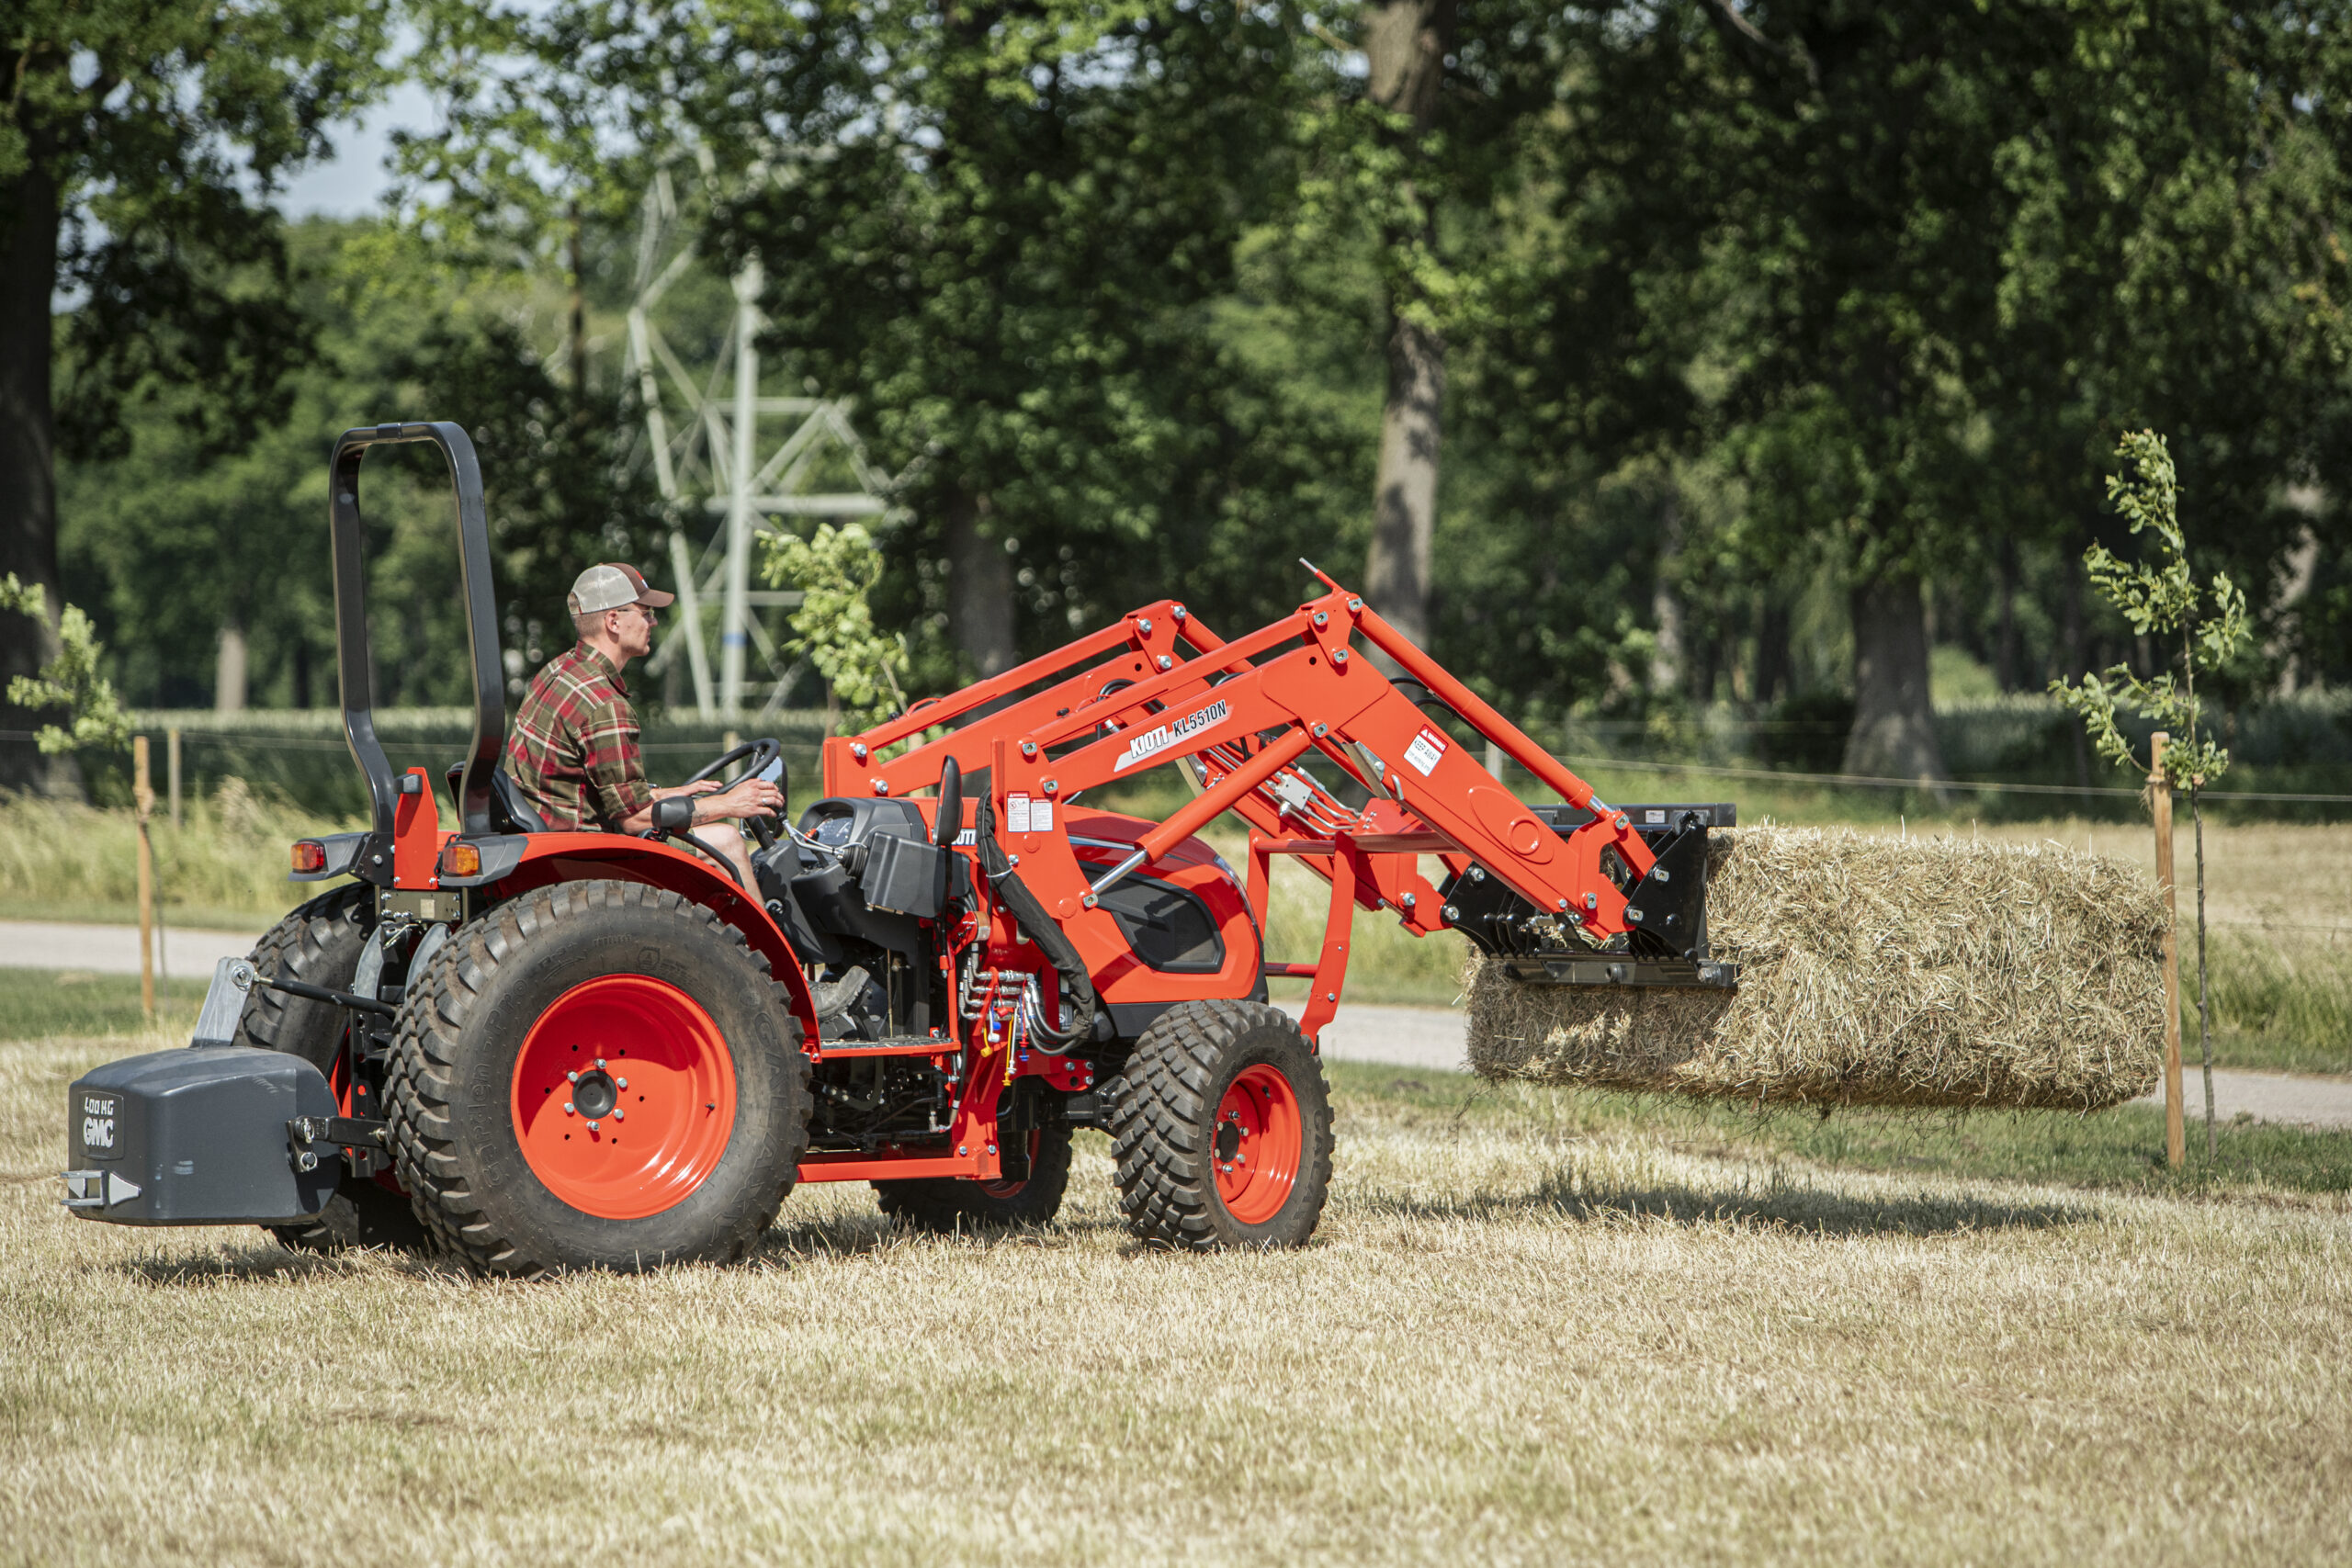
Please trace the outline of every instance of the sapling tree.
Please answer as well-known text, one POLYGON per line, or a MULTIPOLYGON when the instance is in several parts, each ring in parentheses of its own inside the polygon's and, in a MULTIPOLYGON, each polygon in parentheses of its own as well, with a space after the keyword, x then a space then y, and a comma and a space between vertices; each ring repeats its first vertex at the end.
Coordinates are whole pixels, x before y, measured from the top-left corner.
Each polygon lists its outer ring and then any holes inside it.
POLYGON ((876 626, 868 596, 883 565, 873 537, 861 524, 840 525, 820 525, 809 540, 787 533, 768 537, 763 572, 772 586, 799 589, 805 596, 793 622, 795 636, 786 648, 796 656, 805 656, 829 684, 829 702, 852 729, 864 729, 903 710, 906 703, 897 677, 909 667, 904 636, 881 633, 876 626))
POLYGON ((2250 618, 2243 592, 2222 571, 2201 587, 2190 571, 2177 512, 2176 471, 2165 438, 2151 430, 2126 434, 2117 448, 2123 468, 2107 479, 2108 496, 2134 536, 2150 531, 2155 536, 2154 561, 2126 561, 2097 544, 2085 552, 2088 577, 2143 637, 2159 637, 2172 652, 2166 668, 2143 680, 2123 664, 2086 675, 2077 683, 2052 682, 2052 691, 2082 717, 2098 754, 2120 766, 2143 767, 2119 718, 2133 715, 2174 737, 2148 772, 2160 768, 2170 787, 2187 794, 2195 830, 2198 984, 2197 995, 2210 1160, 2216 1152, 2205 915, 2206 877, 2199 799, 2202 791, 2228 769, 2230 755, 2201 726, 2197 678, 2228 664, 2251 640, 2250 618))
MULTIPOLYGON (((43 724, 36 733, 37 747, 43 755, 56 755, 85 748, 120 749, 130 741, 130 726, 111 683, 97 671, 103 650, 87 614, 70 603, 62 607, 59 625, 60 652, 32 675, 13 676, 5 694, 8 704, 29 710, 63 710, 67 724, 43 724)), ((23 583, 13 571, 0 577, 0 611, 16 611, 41 622, 47 615, 46 592, 40 583, 23 583)))

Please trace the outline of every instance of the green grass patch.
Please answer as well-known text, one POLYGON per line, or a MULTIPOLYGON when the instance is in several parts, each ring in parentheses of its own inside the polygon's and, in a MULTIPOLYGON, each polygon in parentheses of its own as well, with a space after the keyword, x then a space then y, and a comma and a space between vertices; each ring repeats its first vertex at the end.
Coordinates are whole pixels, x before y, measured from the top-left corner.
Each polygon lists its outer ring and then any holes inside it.
MULTIPOLYGON (((81 1036, 132 1033, 149 1026, 141 1003, 141 984, 138 976, 38 969, 0 968, 0 1040, 24 1041, 67 1035, 81 1036)), ((157 981, 158 1024, 165 1027, 192 1026, 209 981, 209 975, 157 981)))
POLYGON ((2352 1191, 2352 1133, 2242 1120, 2219 1128, 2220 1159, 2208 1166, 2194 1137, 2189 1164, 2177 1173, 2165 1167, 2162 1111, 2136 1104, 2086 1116, 2053 1111, 1951 1111, 1756 1107, 1677 1096, 1631 1095, 1481 1080, 1471 1075, 1329 1060, 1325 1066, 1340 1111, 1385 1122, 1444 1121, 1533 1139, 1556 1141, 1636 1135, 1662 1139, 1677 1150, 1738 1160, 1785 1159, 1821 1168, 1944 1176, 2122 1190, 2154 1195, 2245 1194, 2267 1190, 2332 1194, 2352 1191))

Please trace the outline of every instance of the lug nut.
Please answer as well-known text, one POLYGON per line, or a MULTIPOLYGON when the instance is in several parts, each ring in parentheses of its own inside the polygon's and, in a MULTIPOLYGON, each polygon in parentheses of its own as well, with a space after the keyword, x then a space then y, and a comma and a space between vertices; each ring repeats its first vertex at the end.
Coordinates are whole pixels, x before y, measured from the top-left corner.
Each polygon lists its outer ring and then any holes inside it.
POLYGON ((600 1123, 594 1120, 591 1120, 586 1122, 587 1130, 594 1132, 597 1131, 600 1123))
POLYGON ((563 1111, 566 1115, 576 1114, 575 1104, 568 1100, 563 1107, 563 1111))
POLYGON ((628 1089, 628 1084, 627 1078, 620 1078, 616 1080, 617 1089, 624 1090, 628 1089))
POLYGON ((601 1070, 605 1068, 606 1065, 605 1058, 599 1058, 594 1059, 594 1065, 596 1069, 601 1070))
POLYGON ((616 1108, 612 1111, 613 1120, 619 1121, 625 1120, 625 1111, 616 1108))
POLYGON ((579 1078, 579 1074, 575 1071, 567 1072, 567 1081, 576 1084, 579 1078))
POLYGON ((1172 669, 1172 659, 1167 655, 1159 655, 1157 660, 1158 668, 1163 671, 1172 669))

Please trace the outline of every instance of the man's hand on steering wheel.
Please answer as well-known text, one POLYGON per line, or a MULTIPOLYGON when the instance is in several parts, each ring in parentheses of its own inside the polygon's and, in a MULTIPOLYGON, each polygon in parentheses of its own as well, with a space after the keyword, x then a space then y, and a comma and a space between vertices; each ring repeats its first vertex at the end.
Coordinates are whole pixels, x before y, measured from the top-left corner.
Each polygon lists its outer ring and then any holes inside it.
MULTIPOLYGON (((781 813, 786 801, 784 793, 774 782, 752 774, 697 801, 697 820, 769 817, 781 813)), ((704 785, 716 790, 715 781, 701 781, 701 786, 688 786, 688 792, 702 795, 704 785)))

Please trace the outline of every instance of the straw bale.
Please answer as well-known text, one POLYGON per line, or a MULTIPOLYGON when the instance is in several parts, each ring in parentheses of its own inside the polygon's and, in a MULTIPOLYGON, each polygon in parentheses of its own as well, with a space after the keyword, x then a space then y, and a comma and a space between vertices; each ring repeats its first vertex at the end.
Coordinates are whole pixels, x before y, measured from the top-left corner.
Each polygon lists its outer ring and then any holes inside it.
POLYGON ((1742 966, 1736 992, 1525 986, 1475 953, 1466 978, 1471 1066, 1491 1078, 1823 1104, 2103 1109, 2146 1093, 2162 1066, 2164 906, 2143 871, 2060 846, 1866 837, 1849 831, 1751 827, 1713 835, 1707 905, 1712 954, 1742 966))

